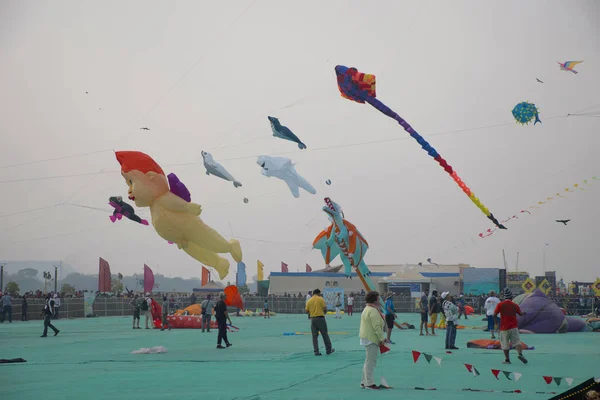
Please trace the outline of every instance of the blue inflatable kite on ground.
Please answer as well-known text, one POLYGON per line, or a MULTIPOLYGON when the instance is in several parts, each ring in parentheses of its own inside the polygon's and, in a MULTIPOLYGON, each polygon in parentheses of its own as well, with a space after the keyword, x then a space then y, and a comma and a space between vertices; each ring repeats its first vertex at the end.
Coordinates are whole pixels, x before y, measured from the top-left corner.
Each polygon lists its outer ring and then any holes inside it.
POLYGON ((534 125, 540 122, 538 110, 535 104, 527 102, 522 102, 513 107, 512 113, 516 121, 521 124, 527 124, 535 118, 534 125))

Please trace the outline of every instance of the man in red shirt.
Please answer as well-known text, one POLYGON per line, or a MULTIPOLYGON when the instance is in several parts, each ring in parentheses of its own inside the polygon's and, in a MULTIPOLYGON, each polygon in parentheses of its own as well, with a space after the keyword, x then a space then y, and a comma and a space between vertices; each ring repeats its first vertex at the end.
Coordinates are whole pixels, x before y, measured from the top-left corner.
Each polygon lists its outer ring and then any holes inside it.
POLYGON ((522 347, 518 328, 517 315, 524 315, 519 306, 512 301, 513 295, 510 288, 506 287, 503 292, 505 300, 499 303, 496 307, 494 313, 494 318, 497 319, 500 313, 500 336, 501 346, 505 356, 505 360, 502 364, 511 364, 509 354, 511 344, 515 347, 518 353, 518 359, 526 364, 528 361, 522 354, 522 347))

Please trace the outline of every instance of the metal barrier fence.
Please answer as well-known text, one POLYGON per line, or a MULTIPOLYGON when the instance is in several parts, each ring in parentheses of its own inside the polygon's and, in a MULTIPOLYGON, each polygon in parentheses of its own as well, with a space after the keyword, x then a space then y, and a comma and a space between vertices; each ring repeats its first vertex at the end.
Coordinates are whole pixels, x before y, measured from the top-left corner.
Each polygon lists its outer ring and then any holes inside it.
MULTIPOLYGON (((269 304, 269 309, 277 313, 290 314, 305 314, 305 299, 273 296, 263 297, 248 296, 244 300, 246 309, 253 311, 257 309, 262 310, 266 299, 269 304)), ((94 314, 101 317, 106 316, 127 316, 132 315, 132 309, 130 305, 131 299, 127 298, 96 298, 93 305, 94 314)), ((568 315, 585 315, 594 311, 598 304, 598 298, 586 298, 583 302, 578 299, 567 299, 555 298, 555 303, 566 310, 568 315)), ((59 318, 84 318, 84 298, 62 298, 59 310, 59 318)), ((33 299, 28 299, 27 320, 39 320, 43 319, 42 311, 45 303, 43 299, 33 299)), ((404 313, 419 312, 418 299, 401 299, 395 298, 394 303, 397 313, 404 313)), ((12 320, 21 320, 21 299, 14 299, 12 307, 12 320)), ((357 313, 361 313, 365 305, 364 296, 355 296, 353 311, 357 313)), ((175 299, 176 304, 186 307, 191 304, 189 298, 175 299)), ((236 308, 230 308, 229 312, 236 313, 236 308)), ((476 314, 480 311, 478 307, 474 307, 476 314)), ((196 302, 199 303, 204 299, 200 298, 196 302)), ((466 302, 471 306, 470 300, 466 302)))

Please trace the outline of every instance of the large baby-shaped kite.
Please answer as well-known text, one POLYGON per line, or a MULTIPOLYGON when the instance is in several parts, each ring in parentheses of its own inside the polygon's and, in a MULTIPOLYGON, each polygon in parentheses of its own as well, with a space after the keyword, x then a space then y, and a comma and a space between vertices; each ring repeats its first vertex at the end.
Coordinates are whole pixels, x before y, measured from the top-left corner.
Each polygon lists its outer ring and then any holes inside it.
POLYGON ((149 155, 135 151, 118 151, 115 156, 121 165, 121 173, 126 181, 129 188, 128 193, 129 199, 134 201, 137 207, 150 207, 151 221, 157 233, 164 239, 175 244, 189 255, 200 262, 217 270, 221 279, 225 278, 229 271, 229 261, 217 254, 229 253, 236 262, 242 262, 242 250, 239 242, 235 240, 226 241, 220 234, 206 224, 198 217, 201 212, 201 206, 185 200, 170 190, 167 178, 159 165, 149 155))
POLYGON ((294 164, 289 158, 279 157, 263 156, 258 157, 257 163, 262 169, 262 175, 269 177, 275 177, 285 181, 295 198, 300 197, 299 189, 300 187, 312 194, 316 194, 316 189, 311 184, 298 174, 294 166, 294 164))
POLYGON ((439 163, 442 168, 447 172, 477 207, 500 229, 506 229, 480 201, 471 191, 452 168, 431 145, 410 126, 405 120, 376 98, 376 80, 375 75, 367 74, 359 72, 356 68, 350 68, 339 65, 335 67, 337 78, 338 87, 341 93, 342 97, 360 103, 368 103, 387 116, 395 120, 409 133, 412 138, 416 140, 427 153, 439 163))

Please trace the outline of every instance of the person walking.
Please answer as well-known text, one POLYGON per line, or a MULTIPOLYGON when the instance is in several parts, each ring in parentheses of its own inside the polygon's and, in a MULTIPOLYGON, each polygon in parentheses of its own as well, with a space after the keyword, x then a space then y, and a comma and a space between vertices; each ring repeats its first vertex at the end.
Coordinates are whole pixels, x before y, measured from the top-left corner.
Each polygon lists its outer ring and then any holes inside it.
POLYGON ((21 321, 27 321, 28 319, 28 314, 27 316, 28 310, 28 305, 26 297, 28 296, 24 295, 23 294, 21 309, 21 321))
POLYGON ((521 316, 525 314, 516 303, 512 302, 513 296, 511 289, 507 287, 503 290, 504 300, 497 305, 494 311, 494 318, 497 318, 498 314, 500 314, 500 336, 501 346, 505 356, 505 360, 502 364, 511 364, 509 353, 511 344, 514 346, 518 353, 518 359, 525 364, 529 361, 522 355, 522 346, 519 333, 517 319, 517 314, 521 316))
POLYGON ((44 328, 43 333, 40 337, 47 337, 47 333, 49 326, 54 332, 54 336, 57 336, 60 331, 51 323, 51 319, 55 312, 54 304, 55 304, 54 300, 51 294, 48 294, 46 298, 45 306, 42 312, 44 315, 44 328))
POLYGON ((152 299, 149 292, 148 293, 147 291, 146 296, 141 304, 141 310, 143 313, 145 317, 145 329, 150 329, 148 325, 149 319, 151 323, 152 322, 153 322, 151 310, 152 303, 152 299))
POLYGON ((430 317, 431 325, 431 335, 436 337, 435 330, 435 325, 436 325, 439 312, 440 312, 441 306, 439 302, 437 290, 433 290, 431 296, 429 300, 429 311, 431 318, 430 317))
POLYGON ((428 310, 429 308, 428 303, 428 299, 429 291, 425 290, 419 302, 421 319, 420 328, 420 336, 423 336, 423 327, 425 327, 425 331, 427 336, 429 335, 428 328, 427 323, 428 325, 428 310))
POLYGON ((442 293, 443 306, 443 310, 446 318, 446 333, 445 348, 448 350, 459 350, 455 345, 456 336, 458 321, 458 308, 453 302, 453 298, 448 291, 447 292, 442 293))
POLYGON ((377 362, 378 355, 380 350, 380 346, 384 344, 384 340, 385 336, 383 330, 384 326, 384 322, 381 316, 379 308, 379 294, 375 291, 369 291, 365 297, 366 306, 362 312, 359 331, 360 345, 365 347, 366 356, 363 367, 363 371, 361 383, 361 387, 378 391, 380 387, 376 385, 373 375, 377 362))
POLYGON ((394 325, 394 322, 397 317, 393 297, 394 299, 394 293, 390 292, 387 297, 385 303, 385 307, 384 312, 385 316, 386 330, 387 336, 385 340, 386 343, 395 344, 391 339, 391 336, 394 325))
POLYGON ((353 293, 350 293, 349 297, 347 299, 347 314, 348 316, 352 316, 353 314, 353 308, 354 298, 353 293))
POLYGON ((263 311, 264 317, 265 319, 269 318, 270 320, 270 313, 268 301, 266 298, 263 307, 263 311))
POLYGON ((319 349, 318 336, 319 338, 319 332, 323 338, 326 349, 326 354, 329 355, 335 352, 333 348, 328 334, 327 325, 325 314, 327 310, 327 306, 323 298, 319 289, 315 289, 312 293, 312 297, 307 302, 305 308, 309 315, 309 319, 311 320, 311 329, 314 352, 315 356, 321 356, 322 354, 319 349))
POLYGON ((165 327, 168 326, 168 330, 170 331, 172 327, 168 321, 169 307, 169 302, 167 298, 167 296, 163 296, 162 313, 162 324, 161 331, 164 331, 165 327))
POLYGON ((132 307, 133 311, 133 329, 141 329, 139 325, 140 321, 140 305, 141 307, 139 296, 136 294, 130 303, 132 307))
POLYGON ((224 300, 226 295, 222 292, 219 297, 219 300, 215 306, 215 315, 218 326, 218 339, 217 348, 220 349, 231 347, 233 345, 228 341, 227 334, 227 319, 231 325, 232 324, 231 320, 227 311, 227 306, 224 300), (226 347, 222 347, 222 341, 225 341, 226 347))
POLYGON ((499 320, 494 316, 494 312, 497 306, 501 301, 497 298, 494 290, 489 291, 489 296, 484 303, 484 307, 486 311, 487 319, 488 324, 487 329, 491 334, 491 339, 495 339, 494 331, 498 329, 500 324, 499 320))
POLYGON ((212 313, 214 306, 214 304, 211 299, 213 297, 208 293, 205 300, 202 301, 201 306, 201 312, 202 320, 201 322, 202 332, 205 332, 205 327, 207 332, 210 332, 210 328, 212 313))
POLYGON ((338 293, 336 298, 335 309, 335 318, 337 319, 341 319, 341 315, 342 301, 340 294, 341 293, 338 293))
POLYGON ((2 312, 0 320, 0 323, 4 323, 6 319, 6 315, 8 314, 8 319, 9 323, 12 323, 12 300, 11 296, 7 293, 4 293, 2 297, 1 295, 0 302, 0 307, 2 312))
POLYGON ((466 303, 464 299, 462 294, 461 293, 457 302, 459 313, 458 318, 459 320, 461 316, 464 315, 466 321, 468 319, 467 316, 465 306, 466 308, 466 303))

